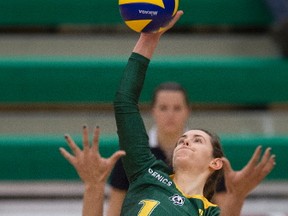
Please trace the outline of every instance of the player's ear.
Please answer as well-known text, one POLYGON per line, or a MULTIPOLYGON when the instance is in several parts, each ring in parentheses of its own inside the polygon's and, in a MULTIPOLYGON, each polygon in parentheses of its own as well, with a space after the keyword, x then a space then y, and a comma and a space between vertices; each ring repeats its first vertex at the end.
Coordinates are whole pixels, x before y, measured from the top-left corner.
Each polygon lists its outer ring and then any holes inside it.
POLYGON ((223 160, 222 162, 221 158, 215 158, 210 162, 209 167, 214 170, 220 170, 223 166, 223 160))

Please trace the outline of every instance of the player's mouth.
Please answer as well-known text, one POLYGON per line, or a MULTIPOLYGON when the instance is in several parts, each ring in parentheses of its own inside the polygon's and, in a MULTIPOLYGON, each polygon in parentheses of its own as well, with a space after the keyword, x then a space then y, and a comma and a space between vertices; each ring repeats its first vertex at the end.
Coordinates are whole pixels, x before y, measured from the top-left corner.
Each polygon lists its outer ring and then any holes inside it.
POLYGON ((191 148, 192 147, 188 147, 184 145, 177 150, 177 151, 182 150, 189 150, 193 152, 195 152, 195 149, 191 148))

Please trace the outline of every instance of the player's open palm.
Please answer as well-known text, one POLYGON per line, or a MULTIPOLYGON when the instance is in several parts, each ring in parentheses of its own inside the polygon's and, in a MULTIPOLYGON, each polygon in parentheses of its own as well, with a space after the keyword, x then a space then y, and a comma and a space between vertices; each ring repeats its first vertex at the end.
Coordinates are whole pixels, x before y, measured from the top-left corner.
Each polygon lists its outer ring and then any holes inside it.
POLYGON ((238 171, 234 171, 231 166, 229 161, 225 158, 223 158, 224 166, 225 182, 228 193, 232 193, 236 195, 240 198, 245 198, 273 169, 275 164, 275 155, 271 155, 271 148, 267 148, 261 158, 262 147, 258 146, 255 151, 253 155, 248 163, 242 170, 238 171))
POLYGON ((83 128, 83 151, 76 145, 74 141, 69 135, 65 135, 65 138, 69 146, 73 153, 71 154, 63 148, 60 148, 60 151, 65 158, 73 165, 82 181, 87 184, 91 184, 102 182, 100 183, 105 183, 107 179, 117 160, 124 155, 125 155, 125 151, 118 151, 113 154, 110 158, 103 158, 99 153, 99 137, 100 131, 99 127, 95 128, 94 133, 92 145, 89 144, 89 138, 88 129, 85 125, 83 128))

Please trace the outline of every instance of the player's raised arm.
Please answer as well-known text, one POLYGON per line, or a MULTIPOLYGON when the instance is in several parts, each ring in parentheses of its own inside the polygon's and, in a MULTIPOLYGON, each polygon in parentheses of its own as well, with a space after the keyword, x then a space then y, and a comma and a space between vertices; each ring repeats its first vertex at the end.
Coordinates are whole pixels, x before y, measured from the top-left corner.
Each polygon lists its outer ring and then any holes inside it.
POLYGON ((117 129, 119 139, 120 149, 126 150, 127 156, 123 159, 123 163, 128 179, 134 178, 138 173, 154 161, 155 157, 152 154, 148 145, 148 138, 144 124, 138 108, 138 102, 143 86, 148 66, 151 58, 158 44, 160 37, 169 29, 174 25, 183 13, 182 10, 176 13, 174 18, 164 31, 157 33, 141 33, 125 68, 121 79, 120 84, 115 96, 114 107, 117 129))

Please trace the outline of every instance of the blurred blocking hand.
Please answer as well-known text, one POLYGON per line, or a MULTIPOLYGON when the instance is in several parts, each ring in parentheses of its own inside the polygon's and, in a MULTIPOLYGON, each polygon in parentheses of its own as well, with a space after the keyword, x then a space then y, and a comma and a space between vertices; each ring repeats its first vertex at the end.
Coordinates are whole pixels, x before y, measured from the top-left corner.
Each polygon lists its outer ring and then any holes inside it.
POLYGON ((271 154, 271 148, 267 148, 261 158, 262 147, 258 146, 254 152, 254 153, 250 160, 247 164, 242 170, 238 171, 234 171, 231 166, 229 161, 225 158, 222 159, 224 164, 224 169, 225 183, 227 191, 223 205, 221 211, 221 216, 229 216, 240 215, 241 209, 245 199, 254 188, 259 185, 264 178, 272 171, 275 165, 275 155, 271 154), (233 209, 233 212, 230 212, 228 206, 240 207, 237 209, 233 209))
POLYGON ((85 183, 96 183, 103 182, 105 183, 109 175, 111 170, 113 169, 114 165, 119 158, 125 155, 125 151, 118 151, 113 154, 110 158, 102 158, 99 152, 99 138, 100 130, 97 126, 94 131, 93 141, 91 147, 89 144, 89 140, 88 127, 84 125, 83 130, 83 151, 78 147, 70 136, 71 135, 65 135, 66 140, 73 153, 71 154, 63 148, 60 148, 60 151, 62 154, 70 163, 75 169, 81 179, 85 183))
POLYGON ((88 127, 84 125, 83 130, 83 150, 80 149, 69 135, 65 135, 65 138, 73 154, 71 154, 63 148, 60 148, 60 152, 75 169, 79 176, 83 182, 85 187, 83 205, 83 216, 88 216, 103 215, 103 209, 104 195, 105 185, 111 171, 119 158, 125 155, 125 151, 119 151, 115 152, 112 156, 108 158, 104 158, 100 156, 99 149, 99 138, 100 130, 98 126, 94 130, 93 141, 91 147, 89 144, 89 138, 88 127))

